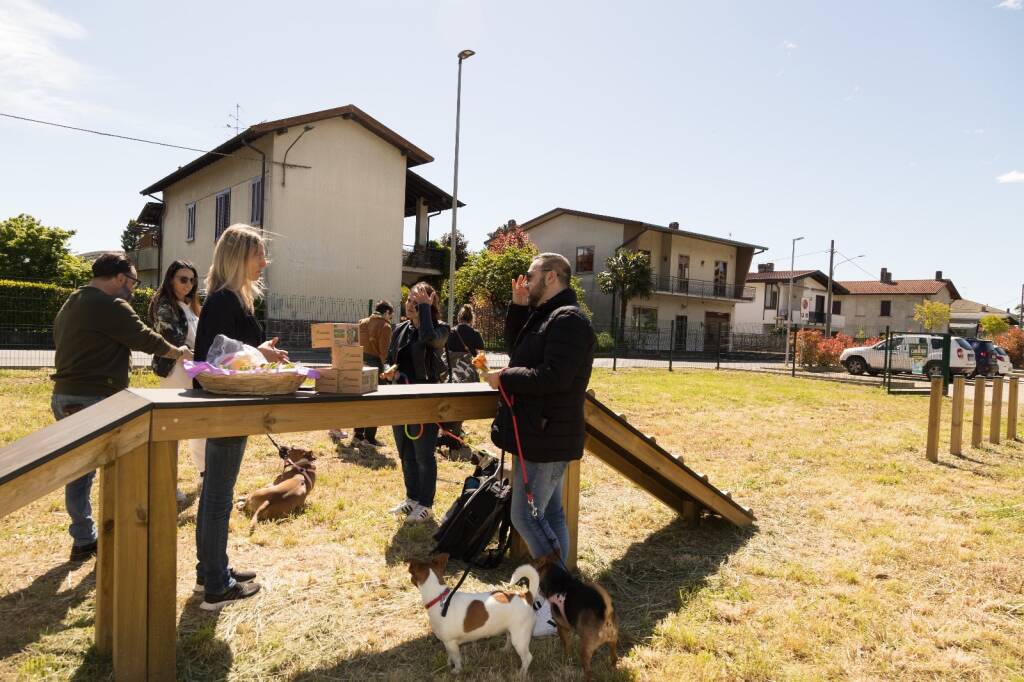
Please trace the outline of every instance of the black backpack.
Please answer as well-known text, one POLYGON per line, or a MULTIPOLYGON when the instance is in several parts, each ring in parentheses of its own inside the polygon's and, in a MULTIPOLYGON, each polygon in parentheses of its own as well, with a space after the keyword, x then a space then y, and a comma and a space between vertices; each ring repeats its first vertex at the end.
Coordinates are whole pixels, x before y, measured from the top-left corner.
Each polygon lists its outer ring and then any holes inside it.
POLYGON ((498 566, 509 549, 511 524, 510 514, 511 500, 511 482, 503 476, 504 457, 499 461, 489 457, 489 461, 478 465, 471 476, 466 478, 462 492, 445 515, 440 527, 433 537, 438 542, 432 553, 447 553, 450 557, 478 567, 488 569, 498 566), (497 546, 490 550, 486 549, 497 536, 497 546))

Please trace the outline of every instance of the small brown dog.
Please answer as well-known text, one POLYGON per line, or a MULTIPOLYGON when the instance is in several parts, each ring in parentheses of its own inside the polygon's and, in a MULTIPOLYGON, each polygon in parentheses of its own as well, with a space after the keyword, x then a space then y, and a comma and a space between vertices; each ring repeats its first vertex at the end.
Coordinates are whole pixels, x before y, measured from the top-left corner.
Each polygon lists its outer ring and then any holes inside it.
POLYGON ((572 631, 576 632, 580 638, 578 650, 585 680, 591 680, 591 659, 596 649, 602 644, 607 643, 609 647, 611 666, 615 667, 617 663, 618 624, 610 597, 605 589, 596 583, 583 583, 571 575, 563 566, 555 551, 532 562, 540 576, 540 591, 551 604, 551 613, 567 656, 571 653, 572 631))
POLYGON ((316 478, 315 454, 311 451, 295 448, 282 448, 281 452, 286 458, 283 463, 283 471, 275 480, 273 484, 260 489, 239 501, 238 508, 251 516, 250 531, 254 530, 258 521, 283 518, 302 505, 314 486, 316 478))

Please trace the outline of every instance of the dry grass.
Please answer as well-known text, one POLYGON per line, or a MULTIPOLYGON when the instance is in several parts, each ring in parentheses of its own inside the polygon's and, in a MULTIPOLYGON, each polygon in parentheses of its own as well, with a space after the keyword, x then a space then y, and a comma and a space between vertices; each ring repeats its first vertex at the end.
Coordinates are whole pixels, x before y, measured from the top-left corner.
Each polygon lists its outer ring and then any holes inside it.
MULTIPOLYGON (((941 454, 942 465, 929 465, 922 456, 927 399, 885 396, 877 389, 741 373, 633 371, 595 374, 597 395, 757 512, 758 525, 744 532, 712 519, 693 532, 680 527, 673 513, 589 456, 582 471, 581 569, 608 586, 620 615, 624 656, 617 671, 610 670, 603 652, 596 658, 595 677, 601 680, 768 679, 1024 679, 1024 448, 1018 442, 969 451, 963 459, 941 454)), ((234 516, 229 551, 235 565, 258 569, 265 591, 213 618, 199 612, 192 598, 194 503, 180 516, 178 672, 182 679, 449 679, 443 649, 428 630, 418 594, 409 583, 403 560, 430 551, 429 528, 402 529, 385 511, 401 494, 401 475, 390 456, 336 455, 324 433, 294 434, 290 442, 323 451, 317 487, 305 512, 247 535, 245 519, 234 516)), ((0 678, 109 679, 110 663, 91 652, 93 562, 72 570, 64 561, 68 543, 60 494, 51 495, 0 521, 0 678)), ((42 372, 2 372, 0 398, 16 420, 0 425, 0 444, 48 423, 48 385, 42 372)), ((510 679, 519 660, 498 639, 464 646, 464 680, 510 679)), ((578 679, 578 667, 553 638, 533 642, 533 680, 578 679)), ((265 438, 251 438, 238 490, 257 488, 271 477, 278 463, 265 438)), ((451 502, 467 466, 443 461, 440 467, 439 512, 451 502)), ((510 566, 467 579, 468 589, 500 582, 512 572, 510 566)), ((190 458, 181 457, 182 488, 194 490, 190 458)), ((482 439, 486 422, 472 426, 482 439)))

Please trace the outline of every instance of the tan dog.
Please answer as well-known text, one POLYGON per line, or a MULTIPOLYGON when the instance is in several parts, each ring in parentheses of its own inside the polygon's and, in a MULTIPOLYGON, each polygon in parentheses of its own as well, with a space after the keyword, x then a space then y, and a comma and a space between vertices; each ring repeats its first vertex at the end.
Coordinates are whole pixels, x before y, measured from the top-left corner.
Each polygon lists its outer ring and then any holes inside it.
POLYGON ((610 597, 605 589, 596 583, 583 583, 571 575, 563 566, 557 553, 553 552, 534 561, 533 565, 540 574, 540 591, 551 604, 551 613, 567 656, 571 653, 572 631, 580 636, 579 653, 585 680, 591 680, 591 659, 596 649, 606 642, 609 646, 611 666, 615 667, 617 660, 618 623, 610 597))
POLYGON ((258 521, 283 518, 301 506, 314 487, 316 476, 315 456, 312 451, 295 448, 282 448, 281 452, 286 458, 283 464, 283 471, 275 480, 273 484, 260 489, 239 501, 238 508, 251 516, 250 531, 254 530, 258 521))

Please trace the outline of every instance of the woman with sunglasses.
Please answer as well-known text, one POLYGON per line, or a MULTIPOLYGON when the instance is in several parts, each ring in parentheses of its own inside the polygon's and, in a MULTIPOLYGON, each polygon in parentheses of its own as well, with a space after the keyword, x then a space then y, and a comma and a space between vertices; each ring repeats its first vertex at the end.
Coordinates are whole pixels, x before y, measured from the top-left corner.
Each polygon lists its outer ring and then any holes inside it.
MULTIPOLYGON (((167 269, 162 284, 151 300, 149 310, 149 317, 153 328, 175 347, 185 345, 194 350, 200 307, 197 288, 198 284, 196 269, 188 262, 176 260, 167 269)), ((160 384, 162 388, 192 389, 192 381, 184 371, 183 361, 153 356, 152 367, 154 373, 161 377, 160 384)), ((192 439, 188 442, 192 458, 201 478, 205 469, 205 439, 192 439)), ((180 504, 187 499, 179 489, 177 495, 180 504)))

